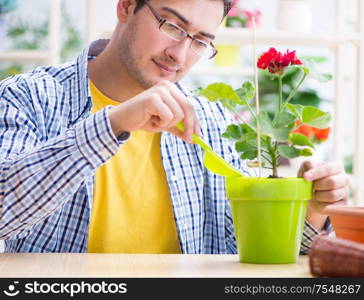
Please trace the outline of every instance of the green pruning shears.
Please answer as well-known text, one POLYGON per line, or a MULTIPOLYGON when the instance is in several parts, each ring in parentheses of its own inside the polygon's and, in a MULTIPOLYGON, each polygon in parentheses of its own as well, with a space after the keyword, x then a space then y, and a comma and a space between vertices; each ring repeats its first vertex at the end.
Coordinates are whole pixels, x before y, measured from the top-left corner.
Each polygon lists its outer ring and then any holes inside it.
MULTIPOLYGON (((205 167, 212 172, 225 177, 242 176, 244 175, 224 160, 224 159, 214 152, 208 144, 195 134, 193 134, 193 141, 201 147, 204 151, 203 162, 205 167)), ((180 131, 184 132, 184 126, 181 121, 176 124, 176 126, 180 131)))

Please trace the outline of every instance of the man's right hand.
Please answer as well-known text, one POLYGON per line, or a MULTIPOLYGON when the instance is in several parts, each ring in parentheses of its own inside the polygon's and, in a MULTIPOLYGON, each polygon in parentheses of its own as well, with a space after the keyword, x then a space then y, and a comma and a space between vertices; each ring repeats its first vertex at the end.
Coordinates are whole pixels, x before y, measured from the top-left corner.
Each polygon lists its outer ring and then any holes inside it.
POLYGON ((193 133, 200 134, 200 124, 195 110, 193 106, 175 84, 168 81, 161 81, 161 82, 130 99, 114 107, 109 110, 109 117, 114 134, 118 136, 124 131, 129 131, 142 130, 152 132, 156 132, 167 131, 181 138, 187 142, 192 143, 192 137, 193 133), (180 120, 183 120, 185 130, 183 134, 175 126, 180 120))

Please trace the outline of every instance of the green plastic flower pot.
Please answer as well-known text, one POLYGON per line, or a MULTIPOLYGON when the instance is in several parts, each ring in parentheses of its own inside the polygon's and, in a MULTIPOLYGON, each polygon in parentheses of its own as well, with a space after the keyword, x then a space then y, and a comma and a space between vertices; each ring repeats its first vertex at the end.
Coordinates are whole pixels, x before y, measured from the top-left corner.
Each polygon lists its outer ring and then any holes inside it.
POLYGON ((312 183, 308 182, 301 178, 283 178, 273 179, 269 178, 235 177, 226 177, 227 196, 231 204, 234 225, 239 257, 240 262, 248 263, 267 264, 276 264, 295 263, 298 258, 307 206, 308 200, 312 199, 312 183))

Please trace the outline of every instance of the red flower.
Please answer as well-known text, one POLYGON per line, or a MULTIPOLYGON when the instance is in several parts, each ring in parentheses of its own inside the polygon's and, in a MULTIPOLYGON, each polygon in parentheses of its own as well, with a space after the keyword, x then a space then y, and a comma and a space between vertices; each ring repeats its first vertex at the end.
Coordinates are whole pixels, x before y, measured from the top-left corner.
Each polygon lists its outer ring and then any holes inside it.
POLYGON ((296 51, 292 51, 286 50, 288 51, 284 54, 283 54, 272 47, 273 48, 270 48, 268 52, 263 53, 258 60, 257 66, 261 69, 268 69, 269 72, 273 74, 283 74, 285 68, 290 65, 301 65, 302 63, 296 56, 296 51))
POLYGON ((321 141, 327 140, 329 135, 330 129, 331 128, 322 129, 314 128, 313 127, 314 131, 315 138, 321 141))
MULTIPOLYGON (((302 125, 293 131, 291 132, 296 133, 300 133, 304 135, 309 138, 313 138, 314 136, 313 128, 307 125, 303 125, 305 124, 302 125)), ((296 124, 296 126, 298 122, 297 120, 296 124)))
MULTIPOLYGON (((323 129, 315 128, 304 124, 291 132, 296 133, 300 133, 308 137, 308 138, 316 140, 320 142, 323 141, 327 140, 330 132, 330 128, 323 129)), ((299 122, 297 119, 296 124, 296 126, 299 122)))

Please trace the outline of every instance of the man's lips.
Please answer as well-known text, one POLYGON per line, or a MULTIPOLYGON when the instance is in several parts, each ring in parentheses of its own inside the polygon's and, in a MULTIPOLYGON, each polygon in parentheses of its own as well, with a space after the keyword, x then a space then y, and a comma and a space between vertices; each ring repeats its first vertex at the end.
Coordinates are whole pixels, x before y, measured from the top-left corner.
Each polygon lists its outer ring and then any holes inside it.
POLYGON ((170 67, 165 65, 158 62, 153 59, 152 59, 155 64, 161 69, 169 73, 174 73, 178 71, 180 69, 177 67, 170 67))

